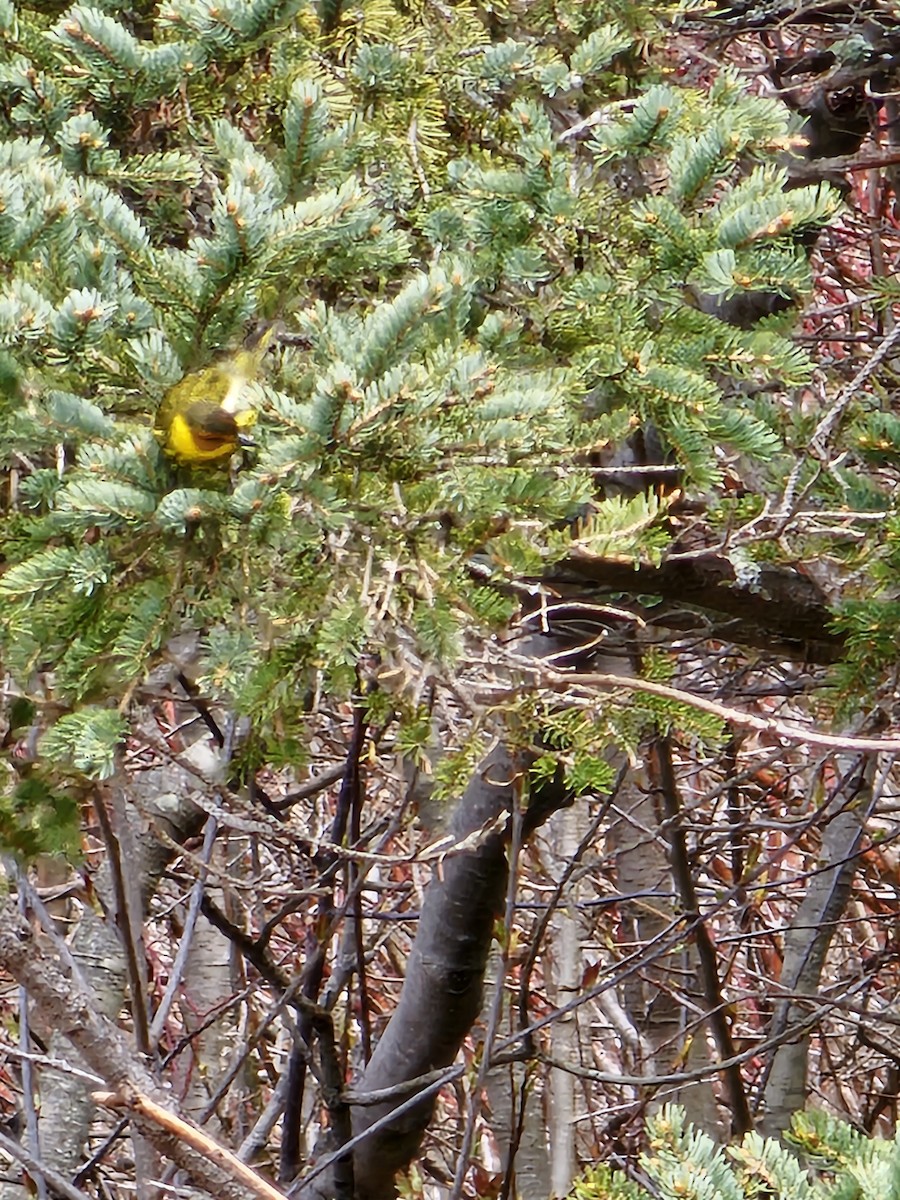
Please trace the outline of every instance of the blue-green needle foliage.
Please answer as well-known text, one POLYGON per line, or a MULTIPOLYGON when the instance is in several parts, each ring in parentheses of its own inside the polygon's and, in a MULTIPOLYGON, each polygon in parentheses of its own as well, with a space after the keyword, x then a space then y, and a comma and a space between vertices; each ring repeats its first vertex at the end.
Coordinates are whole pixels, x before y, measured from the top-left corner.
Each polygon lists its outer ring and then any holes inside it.
POLYGON ((762 1195, 784 1200, 882 1200, 900 1195, 900 1142, 865 1135, 824 1112, 812 1110, 796 1114, 784 1142, 748 1132, 740 1143, 724 1147, 686 1121, 683 1108, 668 1104, 647 1121, 649 1149, 641 1158, 641 1170, 652 1186, 651 1192, 604 1165, 588 1170, 571 1192, 572 1200, 648 1200, 651 1195, 658 1200, 751 1200, 762 1195))
MULTIPOLYGON (((808 281, 797 232, 827 221, 837 202, 824 188, 783 193, 787 118, 781 105, 749 97, 726 73, 708 97, 658 83, 641 92, 639 48, 653 36, 653 21, 639 6, 576 2, 530 4, 527 20, 495 4, 491 31, 479 7, 362 0, 350 10, 271 0, 173 1, 129 19, 116 4, 74 5, 61 12, 0 0, 0 353, 0 443, 6 477, 0 639, 4 668, 26 693, 40 677, 70 718, 44 741, 44 769, 100 778, 111 771, 128 722, 118 712, 176 632, 199 631, 203 687, 251 719, 259 759, 278 762, 302 755, 301 708, 310 689, 348 692, 362 651, 451 667, 469 631, 502 625, 515 605, 508 587, 563 554, 592 491, 588 452, 651 418, 686 471, 688 487, 715 488, 723 448, 777 464, 785 432, 777 411, 742 399, 736 384, 802 381, 810 367, 778 325, 743 332, 686 303, 687 292, 723 297, 775 287, 799 294, 808 281), (160 398, 183 376, 236 349, 263 319, 281 329, 251 391, 257 444, 239 470, 186 471, 163 457, 151 431, 160 398), (598 111, 591 147, 561 135, 560 113, 598 111), (655 185, 640 201, 616 187, 619 175, 651 164, 655 185)), ((623 554, 659 553, 664 504, 644 498, 597 505, 590 536, 623 554)))

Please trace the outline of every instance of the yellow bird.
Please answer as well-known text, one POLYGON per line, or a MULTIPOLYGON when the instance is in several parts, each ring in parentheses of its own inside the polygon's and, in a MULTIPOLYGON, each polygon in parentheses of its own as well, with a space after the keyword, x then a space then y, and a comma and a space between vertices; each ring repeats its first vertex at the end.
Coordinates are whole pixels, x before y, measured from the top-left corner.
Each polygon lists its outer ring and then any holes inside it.
POLYGON ((209 366, 188 374, 168 391, 159 408, 155 423, 155 433, 167 454, 181 464, 193 466, 226 462, 241 445, 253 444, 247 432, 256 420, 256 414, 248 402, 247 385, 255 378, 274 330, 270 325, 251 348, 246 348, 209 366))

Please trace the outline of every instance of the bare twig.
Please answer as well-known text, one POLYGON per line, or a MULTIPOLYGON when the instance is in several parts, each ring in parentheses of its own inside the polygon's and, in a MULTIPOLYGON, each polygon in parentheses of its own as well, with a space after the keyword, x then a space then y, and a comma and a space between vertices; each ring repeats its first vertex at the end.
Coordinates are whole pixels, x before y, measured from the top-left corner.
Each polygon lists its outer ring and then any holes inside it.
MULTIPOLYGON (((620 770, 611 791, 604 801, 565 867, 531 937, 531 946, 527 957, 521 968, 518 1003, 519 1027, 524 1030, 528 1025, 528 1000, 530 992, 532 973, 543 943, 546 932, 559 904, 562 894, 590 845, 592 845, 602 824, 606 819, 611 805, 619 791, 629 768, 626 763, 620 770)), ((533 1053, 533 1040, 527 1037, 525 1047, 528 1054, 533 1053)))
POLYGON ((339 762, 330 766, 290 793, 278 800, 272 801, 272 807, 279 811, 283 810, 302 800, 309 799, 332 786, 342 779, 345 769, 345 763, 339 762))
POLYGON ((121 1137, 130 1124, 129 1117, 123 1117, 118 1120, 113 1128, 85 1163, 80 1167, 73 1180, 76 1186, 85 1183, 92 1175, 98 1166, 103 1162, 110 1150, 121 1137))
MULTIPOLYGON (((815 745, 834 751, 900 752, 900 737, 871 738, 821 733, 812 729, 796 728, 776 718, 768 718, 745 712, 674 687, 646 680, 605 673, 568 673, 545 669, 539 660, 507 652, 502 656, 505 663, 529 671, 544 685, 568 690, 567 702, 575 702, 575 689, 584 688, 641 692, 685 705, 710 714, 736 726, 775 736, 797 744, 815 745)), ((498 694, 521 695, 521 688, 498 687, 490 689, 491 698, 495 700, 498 694)))
POLYGON ((809 447, 823 458, 826 456, 833 432, 845 409, 864 383, 887 356, 900 339, 900 323, 883 340, 873 354, 866 361, 847 384, 841 389, 831 406, 818 423, 809 440, 809 447))
MULTIPOLYGON (((91 1069, 101 1076, 112 1093, 118 1095, 136 1092, 150 1096, 158 1087, 119 1029, 97 1011, 92 994, 60 969, 58 963, 42 951, 27 923, 22 920, 11 903, 0 906, 0 963, 16 981, 28 989, 30 999, 43 1022, 69 1040, 91 1069)), ((162 1153, 187 1172, 194 1184, 220 1200, 246 1200, 247 1188, 231 1172, 223 1169, 216 1158, 201 1152, 189 1141, 173 1137, 141 1111, 130 1109, 141 1133, 162 1153)))
POLYGON ((352 1138, 338 1150, 322 1159, 311 1171, 296 1180, 288 1190, 287 1197, 294 1197, 304 1190, 311 1181, 334 1166, 337 1161, 349 1153, 366 1140, 394 1122, 407 1111, 420 1105, 422 1100, 438 1091, 447 1083, 461 1076, 465 1069, 462 1065, 453 1067, 442 1073, 442 1077, 413 1094, 409 1099, 380 1118, 367 1128, 352 1138))
MULTIPOLYGON (((298 1028, 299 1040, 289 1059, 279 1166, 279 1177, 284 1183, 294 1178, 299 1168, 302 1107, 310 1051, 314 1034, 318 1036, 323 1073, 333 1076, 336 1070, 333 1028, 330 1016, 324 1015, 320 1021, 312 1021, 307 1007, 299 1013, 298 1028)), ((367 710, 359 691, 360 679, 357 667, 358 696, 353 708, 353 719, 344 773, 330 832, 330 842, 321 848, 319 859, 321 892, 318 900, 317 927, 324 928, 334 921, 336 908, 334 899, 335 877, 338 860, 332 850, 345 842, 354 808, 360 808, 362 786, 361 759, 368 727, 367 710)), ((309 930, 310 946, 302 976, 301 993, 311 1004, 317 1000, 325 973, 325 940, 309 930)), ((334 1161, 334 1183, 339 1200, 352 1200, 353 1163, 350 1155, 339 1155, 334 1161)), ((349 1111, 339 1098, 340 1082, 332 1087, 334 1109, 331 1114, 335 1132, 341 1142, 348 1140, 351 1133, 349 1111)))
POLYGON ((5 869, 16 882, 16 888, 25 896, 29 910, 39 921, 44 935, 50 942, 55 952, 66 966, 74 979, 83 987, 87 988, 86 980, 65 939, 58 930, 55 921, 37 891, 28 878, 26 873, 18 868, 11 858, 4 856, 3 864, 5 869))
MULTIPOLYGON (((706 1017, 722 1062, 727 1062, 734 1057, 734 1045, 722 995, 716 950, 706 924, 701 918, 700 907, 687 850, 687 841, 682 824, 682 806, 677 787, 671 755, 671 741, 669 737, 658 737, 654 744, 663 803, 667 818, 666 834, 669 842, 672 873, 679 892, 685 916, 692 921, 692 937, 697 948, 701 979, 707 1007, 706 1017)), ((740 1136, 753 1129, 753 1120, 739 1065, 733 1065, 722 1069, 732 1117, 734 1135, 740 1136)))
POLYGON ((78 1069, 65 1061, 40 1054, 26 1052, 19 1048, 0 1042, 0 1050, 3 1054, 41 1067, 45 1069, 78 1078, 94 1086, 102 1084, 102 1078, 96 1074, 78 1069))
POLYGON ((287 1088, 287 1074, 282 1072, 264 1109, 237 1150, 237 1157, 243 1162, 249 1162, 266 1143, 284 1108, 285 1095, 287 1088))
MULTIPOLYGON (((152 1048, 157 1049, 172 1005, 180 985, 192 944, 194 932, 199 915, 205 886, 205 875, 201 874, 193 886, 178 951, 170 973, 166 989, 151 1023, 149 1035, 152 1048)), ((209 817, 206 824, 203 845, 199 859, 202 868, 209 864, 219 825, 214 817, 209 817)))
POLYGON ((416 1092, 417 1093, 431 1084, 437 1082, 446 1083, 457 1077, 454 1068, 440 1068, 385 1088, 369 1091, 361 1092, 350 1089, 344 1091, 343 1098, 346 1103, 355 1106, 371 1106, 416 1092))

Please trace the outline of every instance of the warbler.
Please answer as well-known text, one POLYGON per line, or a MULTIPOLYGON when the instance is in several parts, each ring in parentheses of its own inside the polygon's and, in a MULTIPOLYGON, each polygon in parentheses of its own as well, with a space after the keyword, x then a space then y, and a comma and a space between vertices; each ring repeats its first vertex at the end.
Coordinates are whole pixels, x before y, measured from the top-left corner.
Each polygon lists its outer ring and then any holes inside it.
POLYGON ((166 453, 182 465, 196 466, 226 462, 241 445, 253 444, 248 432, 256 420, 256 413, 248 403, 247 386, 256 376, 274 330, 271 325, 248 347, 209 366, 188 374, 166 393, 156 415, 155 432, 166 453))

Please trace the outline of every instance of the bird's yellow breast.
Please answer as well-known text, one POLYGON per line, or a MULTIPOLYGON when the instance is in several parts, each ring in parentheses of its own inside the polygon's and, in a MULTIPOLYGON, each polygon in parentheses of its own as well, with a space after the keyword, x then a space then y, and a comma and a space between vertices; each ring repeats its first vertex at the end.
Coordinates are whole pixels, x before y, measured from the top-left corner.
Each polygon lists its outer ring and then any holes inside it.
POLYGON ((183 413, 176 413, 172 418, 167 430, 165 448, 168 453, 180 461, 189 464, 216 461, 230 456, 238 447, 238 435, 236 426, 232 432, 207 430, 203 425, 193 425, 183 413))

